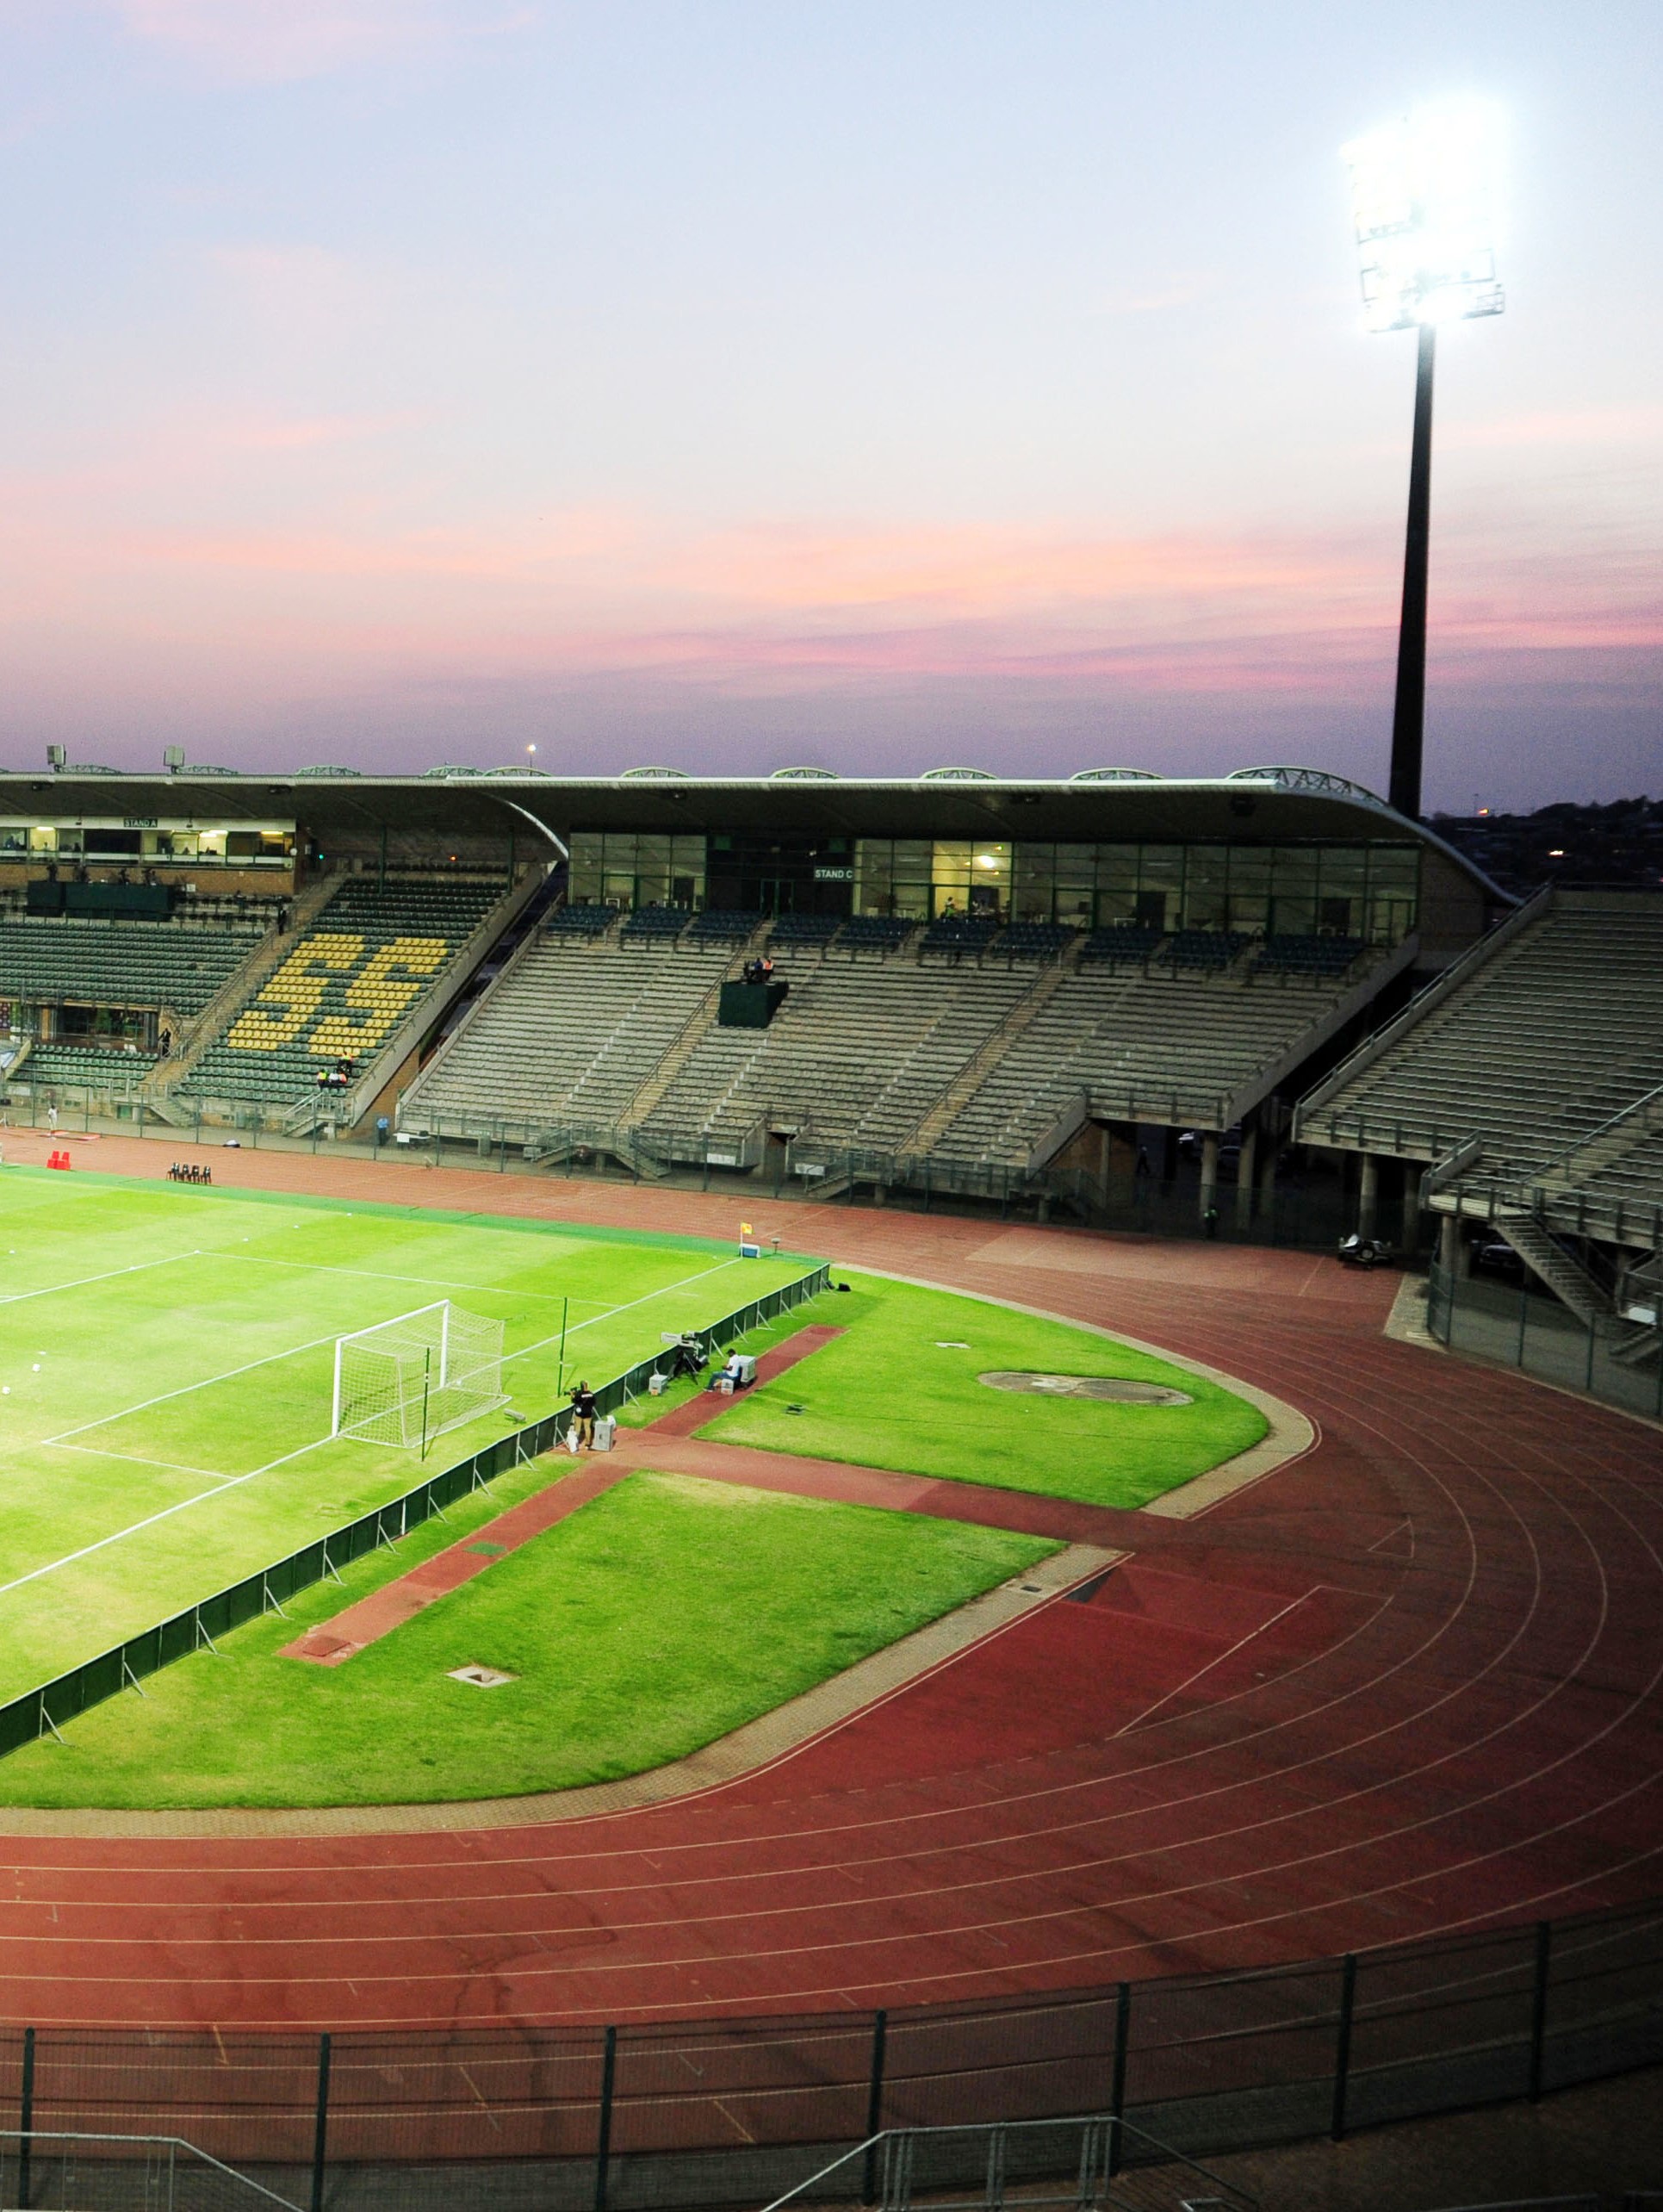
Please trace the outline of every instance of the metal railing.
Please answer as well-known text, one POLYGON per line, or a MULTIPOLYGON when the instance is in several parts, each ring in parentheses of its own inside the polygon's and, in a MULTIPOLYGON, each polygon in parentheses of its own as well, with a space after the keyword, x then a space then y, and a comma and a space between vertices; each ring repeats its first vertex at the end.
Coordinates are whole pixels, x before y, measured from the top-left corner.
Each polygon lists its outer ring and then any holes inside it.
MULTIPOLYGON (((593 2026, 481 2021, 417 2031, 370 2027, 324 2035, 214 2027, 0 2029, 0 2109, 19 2114, 19 2134, 175 2132, 313 2212, 624 2212, 770 2202, 825 2167, 860 2170, 873 2138, 897 2131, 1005 2128, 1007 2182, 1023 2163, 1012 2148, 1016 2123, 1097 2116, 1123 2124, 1124 2174, 1141 2173, 1141 2141, 1190 2161, 1542 2095, 1663 2062, 1663 1900, 1548 1923, 1485 1929, 1351 1955, 1229 1973, 1183 1975, 943 2006, 593 2026)), ((910 2186, 923 2188, 928 2162, 915 2150, 910 2186)))
POLYGON ((146 2212, 299 2212, 290 2200, 177 2136, 34 2130, 0 2130, 0 2202, 22 2212, 124 2212, 140 2206, 146 2212))
POLYGON ((883 2131, 837 2157, 772 2200, 763 2212, 778 2212, 810 2199, 854 2200, 879 2212, 909 2212, 915 2196, 927 2195, 933 2212, 1002 2212, 1002 2208, 1075 2207, 1077 2212, 1187 2212, 1203 2203, 1222 2212, 1255 2212, 1258 2200, 1112 2113, 1053 2119, 901 2128, 883 2131))

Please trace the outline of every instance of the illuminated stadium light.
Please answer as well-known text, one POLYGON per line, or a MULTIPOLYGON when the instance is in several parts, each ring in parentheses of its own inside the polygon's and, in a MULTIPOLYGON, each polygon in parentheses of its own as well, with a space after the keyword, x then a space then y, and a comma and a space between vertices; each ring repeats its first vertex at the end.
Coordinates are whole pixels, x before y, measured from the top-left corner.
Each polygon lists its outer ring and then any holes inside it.
POLYGON ((1494 245, 1494 186, 1498 134, 1494 110, 1475 102, 1431 104, 1354 141, 1343 150, 1350 173, 1365 322, 1372 331, 1390 331, 1499 314, 1505 309, 1505 295, 1496 276, 1494 245))
POLYGON ((1437 332, 1441 324, 1501 314, 1505 298, 1496 278, 1493 245, 1493 181, 1499 134, 1493 110, 1474 102, 1430 104, 1353 142, 1343 150, 1350 172, 1365 320, 1372 331, 1417 330, 1418 353, 1405 565, 1392 740, 1388 804, 1411 819, 1419 817, 1424 749, 1427 588, 1433 395, 1437 332))

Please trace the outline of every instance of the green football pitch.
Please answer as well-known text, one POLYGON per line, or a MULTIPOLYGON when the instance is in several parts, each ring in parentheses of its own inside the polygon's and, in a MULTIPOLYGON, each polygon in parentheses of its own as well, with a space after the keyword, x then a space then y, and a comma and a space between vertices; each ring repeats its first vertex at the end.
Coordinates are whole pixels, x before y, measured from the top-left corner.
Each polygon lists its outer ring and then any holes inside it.
POLYGON ((741 1260, 735 1246, 400 1209, 228 1194, 10 1167, 0 1171, 0 1699, 27 1690, 410 1488, 419 1478, 557 1405, 562 1380, 604 1381, 660 1349, 663 1333, 711 1323, 812 1264, 797 1257, 741 1260), (429 1454, 331 1437, 336 1339, 442 1300, 503 1323, 505 1405, 438 1439, 429 1454))

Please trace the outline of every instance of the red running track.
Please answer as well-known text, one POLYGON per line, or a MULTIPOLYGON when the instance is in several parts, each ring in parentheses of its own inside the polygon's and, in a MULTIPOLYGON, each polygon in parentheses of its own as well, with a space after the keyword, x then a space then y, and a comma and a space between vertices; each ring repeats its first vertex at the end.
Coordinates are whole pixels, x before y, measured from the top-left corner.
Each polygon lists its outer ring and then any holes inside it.
MULTIPOLYGON (((1113 1515, 1132 1562, 1084 1602, 1062 1601, 756 1775, 673 1805, 577 1822, 423 1834, 204 1838, 14 1834, 0 1934, 9 2016, 18 2020, 326 2027, 614 2020, 938 2001, 1312 1956, 1490 1923, 1638 1900, 1662 1886, 1663 1434, 1569 1396, 1383 1336, 1393 1280, 1350 1275, 1311 1255, 1176 1246, 972 1221, 747 1202, 762 1235, 1126 1331, 1259 1382, 1306 1412, 1320 1430, 1312 1453, 1192 1523, 1113 1515)), ((696 1195, 261 1153, 220 1159, 221 1181, 728 1234, 734 1203, 696 1195)), ((155 1172, 160 1146, 103 1145, 100 1167, 155 1172)))

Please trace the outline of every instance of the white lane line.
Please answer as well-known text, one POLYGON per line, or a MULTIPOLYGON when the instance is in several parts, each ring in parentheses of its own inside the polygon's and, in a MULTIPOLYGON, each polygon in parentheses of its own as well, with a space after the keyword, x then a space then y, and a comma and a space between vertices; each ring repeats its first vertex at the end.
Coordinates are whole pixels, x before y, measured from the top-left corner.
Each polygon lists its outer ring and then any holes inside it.
POLYGON ((1137 1731, 1190 1687, 1306 1602, 1325 1586, 1319 1583, 1283 1606, 1264 1621, 1213 1656, 1129 1722, 1112 1733, 1111 1741, 1137 1731))
POLYGON ((183 1259, 202 1257, 201 1253, 194 1252, 174 1254, 69 1282, 47 1285, 34 1289, 0 1296, 0 1307, 59 1294, 152 1268, 175 1264, 183 1259))

